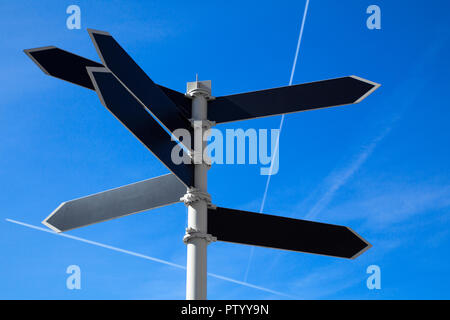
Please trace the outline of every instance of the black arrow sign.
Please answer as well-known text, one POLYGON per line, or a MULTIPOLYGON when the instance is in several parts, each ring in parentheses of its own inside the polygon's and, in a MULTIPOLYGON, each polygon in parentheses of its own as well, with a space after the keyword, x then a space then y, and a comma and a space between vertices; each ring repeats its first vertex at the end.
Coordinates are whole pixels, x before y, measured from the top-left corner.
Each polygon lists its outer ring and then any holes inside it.
POLYGON ((282 249, 317 254, 345 258, 354 259, 365 251, 369 249, 371 245, 348 227, 302 220, 270 215, 217 207, 216 209, 208 209, 208 232, 220 241, 282 249))
POLYGON ((102 67, 103 65, 99 63, 53 46, 36 48, 23 50, 41 69, 46 74, 84 87, 93 90, 95 89, 86 70, 86 67, 102 67))
POLYGON ((219 97, 212 101, 208 105, 208 119, 219 123, 243 120, 302 111, 357 103, 361 101, 379 87, 379 84, 354 76, 346 77, 296 85, 264 90, 219 97))
POLYGON ((109 69, 143 106, 149 110, 172 134, 176 129, 183 128, 191 131, 192 129, 190 122, 172 100, 167 97, 163 90, 156 85, 110 34, 106 32, 88 29, 88 31, 100 57, 105 66, 109 69))
MULTIPOLYGON (((102 64, 64 50, 53 46, 47 46, 30 49, 25 49, 24 51, 31 60, 36 63, 45 74, 79 85, 88 89, 95 90, 86 69, 88 67, 103 67, 102 64)), ((190 108, 192 101, 182 93, 181 93, 158 84, 156 85, 163 91, 166 96, 176 104, 180 111, 187 119, 191 117, 190 108)))
POLYGON ((176 142, 171 140, 171 137, 159 124, 112 74, 105 68, 92 68, 88 67, 87 69, 99 97, 103 105, 140 141, 170 170, 188 187, 193 186, 193 166, 191 163, 187 164, 175 164, 172 160, 171 155, 172 149, 176 146, 176 142))

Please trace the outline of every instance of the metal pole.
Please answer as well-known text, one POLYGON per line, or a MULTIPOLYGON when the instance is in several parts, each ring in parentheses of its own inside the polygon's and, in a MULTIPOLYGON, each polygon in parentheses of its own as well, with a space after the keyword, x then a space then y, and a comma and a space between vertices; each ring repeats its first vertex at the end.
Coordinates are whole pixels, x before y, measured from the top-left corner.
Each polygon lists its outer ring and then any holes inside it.
POLYGON ((207 101, 210 97, 210 81, 197 81, 188 83, 187 95, 192 97, 192 117, 191 122, 194 129, 194 151, 192 156, 194 164, 194 182, 195 188, 188 189, 186 194, 183 199, 188 208, 188 226, 183 240, 187 246, 187 263, 186 296, 186 300, 205 300, 207 297, 207 246, 210 241, 214 240, 211 236, 207 234, 207 209, 210 202, 210 197, 207 191, 207 173, 209 166, 203 158, 203 152, 206 147, 206 142, 203 138, 203 131, 212 125, 207 119, 207 101))

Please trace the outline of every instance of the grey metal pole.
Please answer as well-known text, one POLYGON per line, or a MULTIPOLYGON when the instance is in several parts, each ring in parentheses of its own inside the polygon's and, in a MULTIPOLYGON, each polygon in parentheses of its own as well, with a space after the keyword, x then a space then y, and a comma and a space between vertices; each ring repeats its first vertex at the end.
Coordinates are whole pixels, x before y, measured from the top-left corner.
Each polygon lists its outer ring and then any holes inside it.
POLYGON ((214 240, 211 236, 207 234, 207 208, 211 201, 207 189, 207 174, 209 167, 203 158, 203 152, 206 147, 206 142, 203 138, 204 131, 212 125, 207 119, 207 101, 210 97, 211 92, 210 85, 210 81, 196 81, 194 82, 189 82, 187 88, 187 95, 192 97, 192 117, 191 122, 194 129, 194 145, 192 158, 194 163, 194 182, 195 188, 188 189, 186 194, 183 199, 188 208, 188 226, 183 240, 187 246, 187 263, 186 296, 186 300, 205 300, 207 297, 207 246, 209 242, 214 240))

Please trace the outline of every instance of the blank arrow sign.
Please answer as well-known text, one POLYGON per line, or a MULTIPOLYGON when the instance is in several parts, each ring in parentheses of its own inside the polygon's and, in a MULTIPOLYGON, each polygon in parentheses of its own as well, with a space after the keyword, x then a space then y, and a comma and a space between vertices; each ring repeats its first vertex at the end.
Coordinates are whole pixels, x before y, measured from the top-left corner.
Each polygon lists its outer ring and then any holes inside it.
POLYGON ((355 76, 339 78, 295 85, 270 89, 218 97, 209 103, 208 112, 208 116, 209 120, 219 123, 229 122, 290 113, 357 103, 361 101, 377 89, 380 85, 371 81, 355 76))
POLYGON ((87 72, 86 67, 102 67, 103 65, 99 63, 53 46, 49 46, 43 47, 23 50, 41 69, 45 74, 73 83, 89 89, 94 90, 94 87, 87 72))
POLYGON ((216 209, 208 209, 208 232, 221 241, 289 250, 323 255, 353 259, 369 249, 371 245, 348 227, 302 220, 270 215, 217 207, 216 209))
MULTIPOLYGON (((103 65, 97 62, 85 58, 70 52, 66 51, 53 46, 48 46, 46 47, 42 47, 23 50, 27 55, 45 74, 73 83, 92 90, 95 90, 87 71, 87 67, 103 67, 103 65)), ((179 112, 184 115, 185 118, 191 118, 191 105, 192 101, 183 94, 179 92, 157 84, 156 86, 161 89, 164 94, 179 108, 179 112)))
POLYGON ((87 29, 101 59, 104 64, 144 107, 148 109, 172 134, 177 129, 183 128, 190 131, 192 126, 183 113, 183 109, 178 107, 165 93, 162 89, 155 84, 151 79, 119 44, 109 33, 102 31, 87 29))
POLYGON ((88 196, 63 203, 43 221, 43 224, 58 232, 62 232, 104 221, 175 203, 179 202, 181 197, 186 193, 186 187, 172 174, 167 174, 162 176, 146 180, 88 196))
POLYGON ((95 68, 88 67, 87 69, 98 95, 103 105, 140 141, 170 170, 188 187, 192 187, 194 183, 194 173, 192 164, 182 162, 178 164, 172 161, 172 150, 177 144, 171 137, 159 124, 114 76, 105 68, 95 68))

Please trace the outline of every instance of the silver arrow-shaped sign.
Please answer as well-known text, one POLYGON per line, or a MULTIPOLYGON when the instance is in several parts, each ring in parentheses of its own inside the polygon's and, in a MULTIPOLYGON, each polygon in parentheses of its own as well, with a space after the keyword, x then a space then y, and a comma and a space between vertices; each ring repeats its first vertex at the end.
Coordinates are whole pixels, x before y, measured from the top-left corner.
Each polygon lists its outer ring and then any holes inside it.
POLYGON ((57 232, 64 232, 73 229, 117 218, 179 202, 181 197, 186 193, 186 187, 172 174, 167 174, 162 176, 127 185, 70 201, 64 202, 45 219, 42 223, 57 232))

